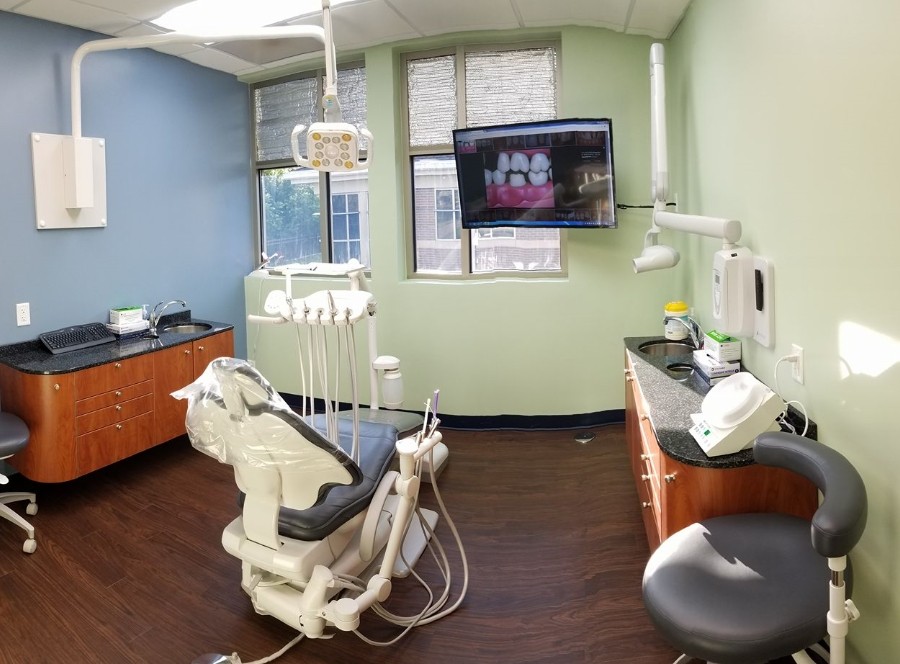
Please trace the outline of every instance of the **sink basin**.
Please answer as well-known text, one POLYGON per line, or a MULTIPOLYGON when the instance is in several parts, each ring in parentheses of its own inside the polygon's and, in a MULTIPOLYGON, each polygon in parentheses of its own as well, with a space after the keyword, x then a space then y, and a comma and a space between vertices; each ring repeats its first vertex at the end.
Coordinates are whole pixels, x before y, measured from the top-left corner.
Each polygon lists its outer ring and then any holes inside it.
POLYGON ((694 369, 692 364, 684 362, 676 362, 667 365, 666 370, 668 374, 677 380, 687 380, 693 372, 694 369))
POLYGON ((646 355, 655 356, 669 356, 690 355, 695 348, 690 343, 662 340, 654 340, 642 343, 638 346, 638 350, 646 355))
POLYGON ((211 329, 212 325, 205 323, 177 323, 162 328, 161 332, 187 334, 203 332, 211 329))

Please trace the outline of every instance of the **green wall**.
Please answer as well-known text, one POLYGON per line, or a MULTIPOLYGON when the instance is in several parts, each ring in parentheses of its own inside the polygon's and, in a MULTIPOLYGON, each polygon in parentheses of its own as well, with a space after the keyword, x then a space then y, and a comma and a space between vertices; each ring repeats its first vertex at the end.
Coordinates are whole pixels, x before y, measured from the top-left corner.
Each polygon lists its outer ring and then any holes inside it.
MULTIPOLYGON (((568 231, 568 276, 560 279, 488 279, 466 282, 407 279, 405 262, 408 221, 404 218, 402 149, 400 129, 399 50, 435 47, 433 41, 373 48, 364 53, 369 82, 368 125, 376 138, 376 157, 370 172, 372 288, 379 302, 379 351, 401 357, 408 408, 418 408, 435 387, 441 388, 441 410, 456 415, 548 415, 585 413, 623 408, 623 336, 660 333, 663 306, 670 298, 684 296, 688 272, 684 269, 634 276, 630 259, 639 253, 650 219, 646 211, 620 212, 620 229, 568 231)), ((557 32, 561 41, 561 117, 612 117, 618 198, 622 203, 649 203, 649 83, 646 64, 651 40, 601 29, 565 28, 557 32)), ((267 329, 255 353, 261 367, 279 390, 296 391, 295 337, 286 331, 267 329)), ((246 281, 248 309, 253 311, 260 289, 281 288, 280 279, 260 283, 256 275, 246 281)), ((323 288, 321 280, 303 286, 298 278, 294 293, 323 288)), ((254 328, 248 326, 249 354, 254 357, 254 328)), ((509 40, 510 32, 477 37, 509 40)))
MULTIPOLYGON (((851 626, 849 662, 900 662, 900 541, 900 485, 896 478, 898 452, 893 411, 900 393, 900 328, 896 292, 900 274, 895 254, 900 232, 892 201, 897 189, 897 157, 900 152, 900 88, 897 84, 900 44, 894 34, 900 22, 900 4, 873 0, 851 6, 836 0, 728 0, 695 0, 668 46, 668 88, 673 176, 683 211, 740 218, 744 226, 743 244, 775 261, 776 347, 769 349, 745 343, 746 367, 772 385, 775 362, 797 343, 805 350, 805 385, 791 382, 788 366, 778 371, 782 396, 801 400, 819 427, 820 440, 848 456, 865 478, 870 502, 868 528, 853 558, 857 583, 854 596, 863 618, 851 626)), ((693 294, 701 319, 709 316, 708 267, 717 242, 700 237, 690 243, 693 294)))

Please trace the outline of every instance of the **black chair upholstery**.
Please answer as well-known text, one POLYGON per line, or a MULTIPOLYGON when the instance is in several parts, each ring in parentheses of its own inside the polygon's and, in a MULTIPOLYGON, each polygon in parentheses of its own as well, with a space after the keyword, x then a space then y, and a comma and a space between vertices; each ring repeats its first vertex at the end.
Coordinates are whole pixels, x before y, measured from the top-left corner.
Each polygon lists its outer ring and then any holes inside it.
MULTIPOLYGON (((27 537, 22 549, 27 553, 33 553, 36 549, 35 534, 33 526, 10 508, 7 504, 25 500, 30 501, 25 510, 27 514, 34 515, 37 511, 36 497, 34 493, 28 492, 8 492, 0 494, 0 517, 11 522, 26 531, 27 537)), ((27 446, 30 436, 30 432, 26 423, 15 415, 5 412, 0 412, 0 459, 5 459, 21 451, 27 446)))
MULTIPOLYGON (((332 486, 317 504, 305 510, 297 510, 283 507, 279 509, 278 532, 282 536, 305 541, 315 541, 323 539, 368 506, 381 480, 389 469, 396 450, 395 446, 398 436, 397 428, 387 424, 360 421, 360 459, 358 469, 353 465, 354 473, 358 475, 354 484, 346 486, 332 486)), ((342 450, 349 455, 352 445, 352 422, 348 420, 338 420, 339 443, 342 450)), ((239 503, 243 506, 244 494, 239 495, 239 503)))
MULTIPOLYGON (((785 433, 762 434, 754 444, 754 456, 758 463, 786 468, 809 478, 825 496, 811 522, 785 514, 740 514, 713 518, 691 525, 666 539, 651 557, 643 578, 643 599, 649 615, 659 631, 675 647, 693 658, 724 664, 757 664, 798 652, 822 640, 826 636, 830 573, 827 559, 845 556, 857 543, 865 527, 867 510, 865 486, 855 469, 843 456, 815 441, 785 433)), ((850 589, 850 574, 845 578, 850 589)))

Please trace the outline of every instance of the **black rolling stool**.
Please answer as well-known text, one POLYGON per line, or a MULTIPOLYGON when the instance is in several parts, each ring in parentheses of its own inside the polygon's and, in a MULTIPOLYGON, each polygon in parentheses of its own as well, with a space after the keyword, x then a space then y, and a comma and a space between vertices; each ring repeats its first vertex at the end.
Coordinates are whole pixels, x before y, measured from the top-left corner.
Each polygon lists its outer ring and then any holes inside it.
POLYGON ((793 657, 795 662, 812 662, 805 649, 819 650, 818 642, 829 636, 831 664, 843 664, 847 624, 859 615, 847 598, 850 582, 847 556, 862 535, 866 524, 867 498, 863 480, 845 457, 817 442, 784 433, 767 433, 758 437, 753 448, 755 460, 760 464, 786 468, 811 480, 824 496, 811 521, 784 514, 741 514, 711 518, 681 530, 664 541, 650 558, 643 579, 643 600, 650 617, 665 639, 684 654, 676 664, 696 659, 721 664, 757 664, 783 657, 793 657), (844 569, 848 572, 845 588, 844 569))
MULTIPOLYGON (((27 532, 28 536, 23 546, 23 551, 27 553, 33 553, 36 549, 35 535, 33 526, 6 505, 10 503, 25 500, 30 501, 26 508, 26 513, 30 515, 37 514, 36 494, 25 492, 0 493, 0 518, 8 520, 22 528, 27 532)), ((29 436, 29 430, 26 424, 18 417, 9 413, 0 412, 0 460, 8 458, 21 450, 28 444, 29 436)), ((0 484, 7 484, 9 479, 0 473, 0 484)))

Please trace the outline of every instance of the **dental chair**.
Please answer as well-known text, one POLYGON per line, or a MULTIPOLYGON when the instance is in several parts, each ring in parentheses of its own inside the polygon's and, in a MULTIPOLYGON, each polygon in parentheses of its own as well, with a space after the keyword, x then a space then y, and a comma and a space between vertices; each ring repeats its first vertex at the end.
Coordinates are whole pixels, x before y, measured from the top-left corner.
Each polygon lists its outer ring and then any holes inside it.
MULTIPOLYGON (((26 531, 27 537, 23 546, 23 551, 30 554, 36 550, 35 531, 32 525, 9 507, 7 503, 29 500, 26 510, 27 515, 35 515, 38 510, 35 493, 26 492, 9 492, 0 494, 0 517, 15 524, 26 531)), ((0 412, 0 461, 8 458, 20 451, 28 444, 30 433, 26 423, 12 413, 0 412)), ((0 472, 0 484, 7 484, 9 479, 0 472)))
POLYGON ((442 437, 433 427, 429 434, 397 440, 397 429, 387 424, 360 422, 357 447, 352 444, 353 422, 339 423, 340 444, 333 443, 290 408, 257 370, 245 361, 229 358, 215 359, 198 380, 172 396, 189 399, 186 423, 190 441, 196 449, 232 466, 240 493, 241 514, 225 528, 221 539, 226 552, 242 561, 241 585, 258 613, 273 616, 311 638, 330 637, 329 627, 345 631, 357 630, 361 613, 389 597, 393 578, 407 575, 426 545, 437 522, 437 512, 417 508, 420 461, 442 437), (400 458, 400 472, 389 470, 396 453, 400 458))
POLYGON ((809 649, 833 664, 844 664, 848 623, 860 615, 848 596, 851 583, 847 556, 865 531, 868 501, 862 479, 846 458, 830 448, 809 439, 787 433, 767 433, 758 437, 752 450, 757 463, 789 469, 813 481, 824 497, 811 522, 783 514, 740 514, 712 518, 687 527, 665 540, 650 558, 643 579, 643 600, 653 623, 672 645, 684 653, 675 664, 696 659, 723 664, 760 664, 782 657, 792 657, 795 662, 811 664, 814 660, 805 651, 809 649), (820 643, 827 635, 831 656, 820 643))

